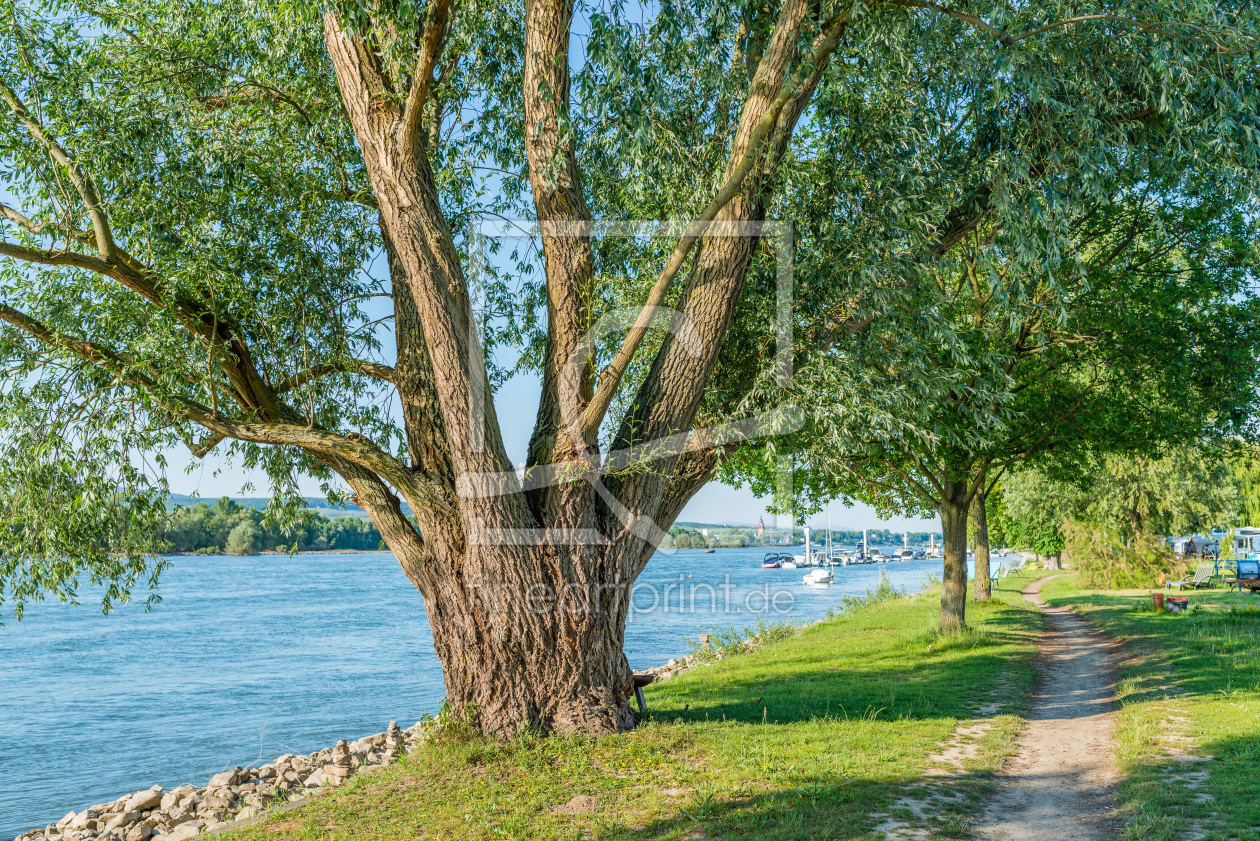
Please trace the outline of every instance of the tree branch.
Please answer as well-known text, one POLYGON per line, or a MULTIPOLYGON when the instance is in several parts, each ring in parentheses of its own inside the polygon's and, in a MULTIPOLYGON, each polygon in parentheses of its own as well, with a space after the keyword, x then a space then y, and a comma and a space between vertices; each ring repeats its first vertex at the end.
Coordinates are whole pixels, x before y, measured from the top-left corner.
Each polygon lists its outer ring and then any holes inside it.
POLYGON ((41 142, 55 161, 66 169, 70 179, 84 204, 92 223, 95 234, 95 242, 99 257, 107 262, 114 257, 114 244, 105 213, 93 182, 57 141, 46 131, 41 123, 31 115, 15 92, 4 81, 0 79, 0 96, 8 105, 11 112, 24 124, 31 135, 41 142))
POLYGON ((1186 41, 1210 48, 1217 53, 1238 52, 1245 47, 1231 48, 1225 46, 1205 27, 1183 21, 1167 21, 1145 22, 1135 18, 1112 14, 1094 14, 1080 15, 1062 19, 1043 26, 1014 35, 1004 33, 977 16, 927 0, 885 0, 889 5, 906 8, 928 9, 967 23, 989 33, 1005 46, 1012 46, 1017 43, 1049 32, 1087 22, 1108 22, 1125 24, 1143 31, 1155 33, 1174 39, 1186 41), (1180 27, 1207 34, 1206 38, 1189 36, 1170 31, 1167 27, 1180 27))
MULTIPOLYGON (((196 423, 220 436, 260 444, 297 447, 314 454, 347 460, 378 475, 403 492, 415 512, 426 510, 449 512, 455 509, 448 490, 442 485, 410 470, 365 437, 356 433, 341 434, 320 428, 292 423, 228 419, 192 399, 164 393, 158 384, 138 371, 128 356, 94 342, 58 333, 32 317, 6 305, 0 304, 0 319, 18 328, 45 345, 59 347, 113 374, 132 387, 142 389, 168 412, 196 423)), ((206 452, 219 441, 214 441, 204 448, 206 452)))
POLYGON ((415 70, 403 111, 403 131, 402 148, 415 153, 418 149, 421 136, 420 128, 434 69, 446 45, 446 31, 452 4, 450 0, 433 0, 430 7, 415 70))
POLYGON ((331 373, 356 373, 395 384, 395 370, 390 366, 365 360, 354 359, 333 363, 325 363, 314 366, 291 376, 273 390, 279 396, 302 386, 309 382, 331 373))
POLYGON ((828 20, 814 45, 811 72, 806 78, 794 84, 783 85, 769 107, 752 129, 742 156, 733 165, 725 182, 697 220, 689 225, 687 231, 677 244, 653 286, 644 305, 625 339, 612 360, 599 377, 596 393, 581 418, 580 427, 583 436, 589 440, 594 436, 603 420, 622 379, 659 309, 669 288, 695 243, 708 230, 709 224, 739 192, 757 160, 769 133, 775 127, 784 108, 798 94, 798 89, 817 77, 818 68, 825 63, 836 48, 849 16, 847 11, 828 20))

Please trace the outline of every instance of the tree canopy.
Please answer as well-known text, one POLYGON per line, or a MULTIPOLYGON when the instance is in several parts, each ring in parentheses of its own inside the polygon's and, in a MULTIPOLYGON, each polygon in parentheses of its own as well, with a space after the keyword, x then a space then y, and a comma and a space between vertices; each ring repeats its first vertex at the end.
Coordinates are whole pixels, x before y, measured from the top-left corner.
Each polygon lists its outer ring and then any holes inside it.
MULTIPOLYGON (((954 317, 930 317, 955 299, 938 293, 971 264, 1000 295, 993 324, 1050 294, 1043 323, 1076 330, 1060 297, 1111 288, 1091 277, 1090 223, 1199 211, 1224 227, 1257 173, 1256 10, 1201 0, 948 6, 904 0, 577 6, 563 0, 182 4, 151 0, 33 0, 0 9, 0 178, 6 187, 0 253, 5 380, 0 391, 0 596, 15 606, 47 594, 70 598, 81 576, 106 583, 110 600, 156 584, 155 525, 166 517, 164 451, 225 449, 272 477, 279 509, 295 507, 302 473, 352 491, 424 598, 452 705, 501 735, 523 728, 602 731, 632 724, 630 673, 621 649, 630 586, 687 500, 749 441, 770 452, 795 417, 783 398, 834 387, 863 423, 835 427, 845 446, 909 434, 982 448, 1018 429, 1008 402, 951 408, 974 423, 931 426, 932 410, 954 394, 1003 393, 1008 380, 968 386, 972 370, 1001 371, 1001 353, 954 317), (493 349, 520 344, 543 389, 524 472, 506 456, 494 400, 493 349), (487 258, 482 222, 506 217, 537 225, 539 277, 487 258), (603 238, 598 222, 679 220, 654 235, 603 238), (897 319, 921 319, 913 354, 891 327, 897 319), (563 598, 569 609, 535 610, 526 593, 563 598), (1188 201, 1143 202, 1145 183, 1188 201), (778 292, 786 266, 795 278, 790 302, 778 292), (791 232, 771 241, 767 221, 791 232)), ((1184 261, 1231 252, 1196 243, 1184 261)), ((1210 348, 1204 326, 1190 318, 1195 349, 1210 348)), ((1216 372, 1214 356, 1177 382, 1216 372)))

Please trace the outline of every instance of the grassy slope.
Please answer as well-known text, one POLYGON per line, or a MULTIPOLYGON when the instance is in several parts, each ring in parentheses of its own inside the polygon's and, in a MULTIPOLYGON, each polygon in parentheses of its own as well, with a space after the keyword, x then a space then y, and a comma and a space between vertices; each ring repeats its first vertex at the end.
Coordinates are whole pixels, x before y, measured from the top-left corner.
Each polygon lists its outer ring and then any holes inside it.
POLYGON ((1200 822, 1206 838, 1260 841, 1260 597, 1209 590, 1183 593, 1191 602, 1191 611, 1177 616, 1133 609, 1150 604, 1150 591, 1088 592, 1075 589, 1069 577, 1050 583, 1042 592, 1049 602, 1073 607, 1111 636, 1124 640, 1129 655, 1121 669, 1119 691, 1122 707, 1118 720, 1118 758, 1126 777, 1119 792, 1127 813, 1126 837, 1159 840, 1176 838, 1188 819, 1200 822), (1196 791, 1211 794, 1212 800, 1197 799, 1187 769, 1207 771, 1207 778, 1196 791), (1212 758, 1199 769, 1176 757, 1181 750, 1212 758))
POLYGON ((482 838, 564 839, 595 838, 850 839, 870 837, 875 815, 925 778, 930 754, 952 735, 956 722, 996 699, 1005 703, 964 778, 976 788, 1006 757, 1022 719, 1018 717, 1033 680, 1034 637, 1041 627, 1041 617, 1008 592, 1003 603, 974 608, 969 618, 978 631, 945 645, 930 632, 938 606, 933 595, 903 598, 809 627, 795 638, 694 670, 649 688, 650 721, 631 733, 592 740, 573 738, 524 738, 504 744, 477 738, 441 737, 395 766, 361 778, 303 808, 221 837, 234 840, 482 838), (593 795, 599 805, 589 814, 555 814, 551 810, 576 795, 593 795))

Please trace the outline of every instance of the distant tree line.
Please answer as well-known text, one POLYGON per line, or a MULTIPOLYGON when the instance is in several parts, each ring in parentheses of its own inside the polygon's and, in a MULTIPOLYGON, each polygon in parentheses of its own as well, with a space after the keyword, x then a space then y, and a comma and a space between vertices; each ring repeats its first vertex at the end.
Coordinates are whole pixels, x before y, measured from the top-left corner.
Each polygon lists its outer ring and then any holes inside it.
POLYGON ((359 550, 377 550, 382 548, 382 536, 368 518, 345 517, 329 518, 311 511, 303 512, 296 522, 281 525, 266 519, 265 512, 242 505, 225 497, 210 505, 202 502, 186 507, 180 506, 173 511, 170 525, 165 534, 167 551, 184 553, 249 555, 268 550, 288 551, 295 546, 300 551, 359 550))
MULTIPOLYGON (((744 527, 700 527, 689 524, 676 524, 670 528, 660 548, 727 548, 757 546, 782 546, 803 543, 804 528, 791 529, 768 528, 759 537, 756 529, 744 527), (702 532, 701 528, 707 528, 707 535, 702 532)), ((900 545, 907 533, 883 529, 867 530, 868 543, 873 546, 900 545)), ((864 537, 861 530, 833 530, 831 534, 832 543, 841 545, 859 545, 864 537)), ((927 545, 933 536, 939 538, 939 533, 925 532, 909 532, 908 541, 910 546, 927 545)), ((826 542, 827 533, 826 529, 811 529, 811 542, 816 546, 822 546, 826 542)))
POLYGON ((1159 572, 1181 573, 1186 564, 1174 558, 1163 538, 1254 524, 1260 509, 1260 460, 1252 447, 1236 441, 1223 448, 1196 443, 1161 448, 1153 454, 1106 454, 1093 457, 1086 470, 1058 470, 1052 461, 1006 475, 985 501, 989 541, 1034 552, 1055 561, 1061 556, 1072 563, 1092 586, 1106 587, 1149 586, 1159 572))

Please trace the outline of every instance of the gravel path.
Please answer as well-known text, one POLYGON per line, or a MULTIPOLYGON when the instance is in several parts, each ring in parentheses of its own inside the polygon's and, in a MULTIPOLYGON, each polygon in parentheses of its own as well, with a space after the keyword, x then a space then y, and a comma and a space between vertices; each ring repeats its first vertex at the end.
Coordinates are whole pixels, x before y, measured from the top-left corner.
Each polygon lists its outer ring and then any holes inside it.
POLYGON ((999 789, 990 799, 979 818, 976 835, 987 841, 1102 841, 1116 837, 1116 826, 1113 788, 1116 778, 1112 748, 1115 643, 1094 631, 1086 622, 1066 609, 1050 608, 1039 598, 1040 587, 1052 577, 1032 583, 1023 592, 1024 599, 1036 605, 1046 616, 1049 628, 1040 641, 1039 678, 1032 699, 1027 723, 1019 739, 1017 751, 999 779, 999 789))

